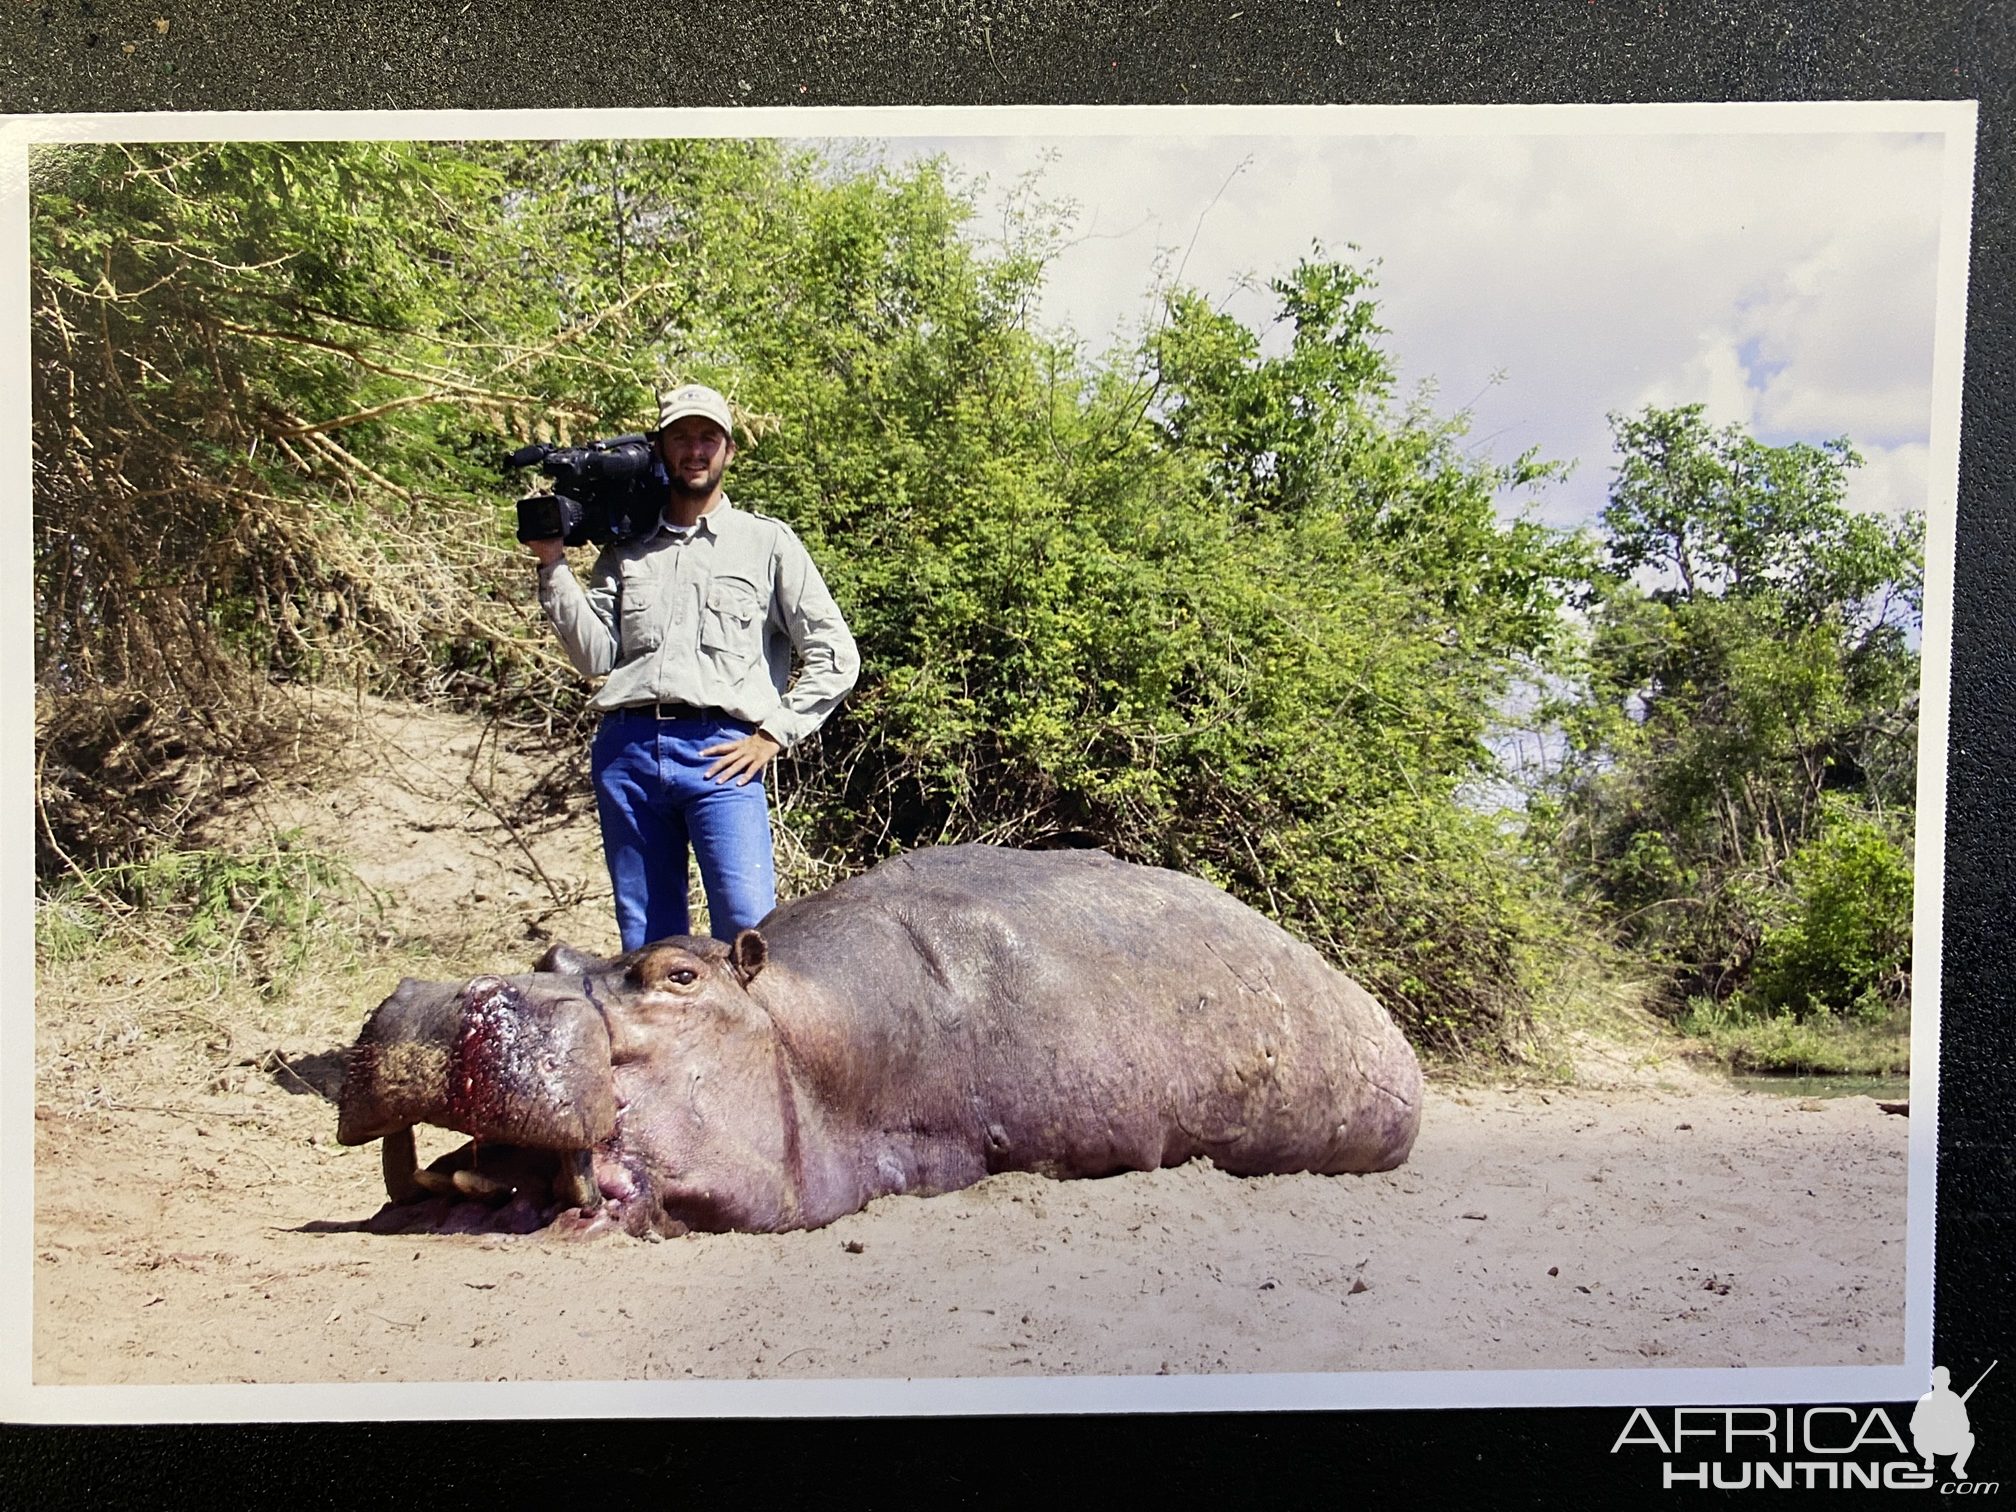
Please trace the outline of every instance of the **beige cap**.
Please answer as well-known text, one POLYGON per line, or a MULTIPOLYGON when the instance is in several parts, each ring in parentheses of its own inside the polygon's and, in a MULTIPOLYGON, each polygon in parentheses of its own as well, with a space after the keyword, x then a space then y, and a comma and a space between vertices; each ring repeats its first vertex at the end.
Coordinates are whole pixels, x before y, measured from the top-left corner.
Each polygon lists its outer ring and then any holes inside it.
POLYGON ((715 422, 732 441, 734 432, 731 413, 726 399, 715 389, 700 384, 686 384, 662 397, 659 415, 659 429, 664 429, 680 418, 693 415, 703 416, 715 422))

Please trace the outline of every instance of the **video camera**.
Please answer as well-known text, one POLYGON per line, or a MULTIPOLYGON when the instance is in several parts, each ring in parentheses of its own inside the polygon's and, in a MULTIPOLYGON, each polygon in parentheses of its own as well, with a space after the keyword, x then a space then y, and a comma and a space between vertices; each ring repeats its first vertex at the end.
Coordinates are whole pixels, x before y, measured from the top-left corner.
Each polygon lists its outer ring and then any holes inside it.
POLYGON ((553 492, 532 494, 517 501, 519 542, 560 539, 566 546, 618 544, 646 534, 656 522, 665 500, 666 479, 649 436, 628 434, 569 448, 539 442, 514 451, 503 465, 508 472, 535 465, 554 482, 553 492))

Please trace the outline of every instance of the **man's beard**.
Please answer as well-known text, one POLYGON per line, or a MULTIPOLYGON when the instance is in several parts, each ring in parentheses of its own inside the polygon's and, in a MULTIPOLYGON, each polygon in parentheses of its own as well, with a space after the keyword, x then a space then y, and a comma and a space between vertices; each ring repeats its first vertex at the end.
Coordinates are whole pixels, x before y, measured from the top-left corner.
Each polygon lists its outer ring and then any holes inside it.
POLYGON ((675 500, 688 501, 705 501, 718 488, 725 471, 725 464, 710 469, 705 480, 698 484, 689 483, 679 475, 668 470, 668 478, 671 494, 675 500))

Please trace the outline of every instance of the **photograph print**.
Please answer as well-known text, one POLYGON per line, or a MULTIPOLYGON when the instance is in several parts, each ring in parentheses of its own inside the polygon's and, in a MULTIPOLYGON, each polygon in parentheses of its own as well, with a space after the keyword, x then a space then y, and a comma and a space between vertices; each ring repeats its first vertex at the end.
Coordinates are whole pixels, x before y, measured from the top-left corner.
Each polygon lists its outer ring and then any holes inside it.
MULTIPOLYGON (((1970 114, 1948 106, 1227 112, 1179 131, 1158 113, 797 112, 763 134, 597 135, 563 113, 486 138, 435 138, 405 117, 279 117, 254 139, 122 140, 49 121, 26 150, 24 340, 33 418, 35 900, 32 1376, 16 1409, 64 1416, 44 1388, 437 1385, 437 1413, 530 1411, 496 1383, 629 1383, 634 1410, 834 1412, 1601 1401, 1784 1397, 1793 1371, 1834 1399, 1902 1395, 1930 1353, 1931 1088, 1936 1059, 1939 840, 1970 114)), ((353 1391, 310 1398, 325 1415, 373 1416, 353 1391)), ((225 1412, 289 1412, 272 1390, 225 1412)))

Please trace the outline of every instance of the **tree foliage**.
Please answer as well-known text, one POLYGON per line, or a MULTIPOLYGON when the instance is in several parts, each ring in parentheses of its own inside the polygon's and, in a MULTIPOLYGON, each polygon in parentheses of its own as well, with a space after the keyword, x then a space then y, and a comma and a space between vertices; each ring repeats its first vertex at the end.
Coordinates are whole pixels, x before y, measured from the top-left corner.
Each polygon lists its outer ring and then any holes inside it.
POLYGON ((33 164, 34 537, 41 864, 130 862, 176 837, 193 813, 304 733, 293 709, 268 695, 273 683, 345 676, 435 694, 453 685, 463 647, 512 635, 521 615, 497 594, 495 530, 465 502, 492 471, 463 428, 478 405, 511 402, 546 407, 546 397, 509 389, 467 294, 494 274, 471 255, 502 231, 495 172, 446 150, 398 144, 234 144, 212 147, 38 148, 33 164))
POLYGON ((1899 1005, 1908 997, 1910 847, 1919 659, 1910 642, 1922 605, 1923 517, 1892 521, 1845 506, 1845 473, 1861 462, 1846 441, 1768 447, 1734 427, 1713 430, 1698 405, 1612 418, 1621 457, 1602 526, 1603 569, 1585 588, 1589 633, 1583 683, 1561 709, 1570 741, 1560 848, 1573 877, 1611 907, 1630 939, 1673 967, 1678 994, 1744 994, 1766 1006, 1838 1012, 1868 998, 1899 1005))

